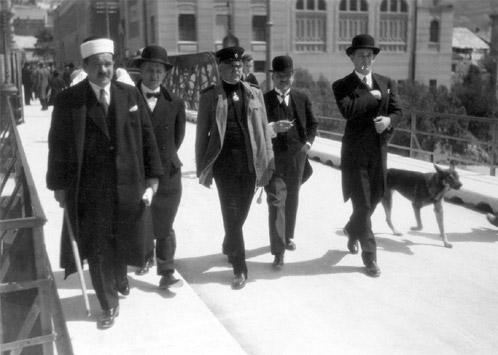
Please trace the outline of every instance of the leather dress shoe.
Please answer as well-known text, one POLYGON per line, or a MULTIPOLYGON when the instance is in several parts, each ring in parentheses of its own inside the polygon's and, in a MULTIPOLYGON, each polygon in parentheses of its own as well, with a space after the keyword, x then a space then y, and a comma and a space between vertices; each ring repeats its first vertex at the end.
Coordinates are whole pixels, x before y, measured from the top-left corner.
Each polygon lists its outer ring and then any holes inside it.
POLYGON ((366 264, 366 272, 368 276, 373 277, 379 277, 381 273, 380 269, 378 266, 376 261, 372 261, 366 264))
POLYGON ((114 325, 115 321, 115 318, 118 317, 119 313, 119 306, 115 307, 117 308, 106 309, 108 310, 103 310, 103 311, 99 318, 97 323, 97 327, 100 329, 105 329, 110 328, 114 325))
POLYGON ((129 295, 130 293, 130 289, 128 279, 125 275, 125 277, 121 278, 116 281, 116 290, 121 294, 125 296, 129 295))
POLYGON ((237 273, 232 281, 232 289, 236 289, 235 290, 244 288, 246 284, 246 275, 243 273, 237 273))
POLYGON ((279 253, 275 255, 273 263, 273 268, 278 271, 282 269, 284 265, 284 253, 279 253))
POLYGON ((183 280, 175 278, 173 275, 173 272, 168 272, 161 277, 159 284, 159 288, 161 289, 165 289, 181 287, 183 286, 183 280))
POLYGON ((154 265, 154 263, 153 259, 149 260, 148 260, 143 268, 139 268, 135 271, 135 275, 141 276, 146 274, 148 273, 150 268, 154 265))
POLYGON ((286 241, 286 250, 293 251, 297 250, 296 249, 296 244, 289 238, 287 238, 286 241))
POLYGON ((350 234, 348 229, 346 225, 343 229, 344 234, 348 237, 348 241, 347 246, 351 254, 358 254, 358 240, 353 239, 350 234))

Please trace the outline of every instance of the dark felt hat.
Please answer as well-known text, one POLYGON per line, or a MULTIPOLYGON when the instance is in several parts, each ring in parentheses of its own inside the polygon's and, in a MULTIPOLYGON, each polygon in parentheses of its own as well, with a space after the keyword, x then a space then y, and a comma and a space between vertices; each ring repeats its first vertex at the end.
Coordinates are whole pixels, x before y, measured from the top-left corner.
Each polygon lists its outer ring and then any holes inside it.
POLYGON ((215 54, 215 55, 217 59, 220 63, 230 63, 234 61, 240 61, 242 60, 242 56, 244 52, 244 48, 236 46, 232 46, 234 47, 228 47, 218 50, 215 54))
POLYGON ((379 47, 375 45, 375 41, 373 37, 367 34, 361 34, 356 36, 355 36, 352 41, 352 45, 350 47, 346 48, 346 54, 349 56, 353 54, 354 50, 362 48, 365 49, 371 49, 373 50, 373 54, 376 55, 380 52, 380 48, 379 47))
POLYGON ((292 58, 289 56, 276 56, 272 61, 272 70, 269 71, 271 72, 290 72, 294 71, 292 58))
POLYGON ((162 47, 154 45, 151 45, 144 48, 141 54, 141 57, 134 60, 133 65, 139 67, 142 63, 147 62, 152 62, 164 64, 167 70, 171 69, 172 65, 168 61, 167 51, 162 47))

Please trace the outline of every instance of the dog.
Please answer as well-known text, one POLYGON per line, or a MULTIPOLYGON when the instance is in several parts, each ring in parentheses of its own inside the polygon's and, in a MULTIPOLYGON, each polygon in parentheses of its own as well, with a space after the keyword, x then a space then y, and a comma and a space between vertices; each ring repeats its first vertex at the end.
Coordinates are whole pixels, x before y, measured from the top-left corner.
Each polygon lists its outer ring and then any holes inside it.
POLYGON ((395 190, 412 202, 412 206, 414 210, 417 226, 410 228, 413 230, 423 230, 420 212, 421 208, 430 204, 434 204, 434 210, 441 237, 445 247, 452 248, 452 244, 448 240, 444 227, 443 210, 442 200, 446 192, 452 189, 459 190, 462 186, 459 176, 452 161, 448 169, 444 169, 435 164, 434 165, 436 172, 426 173, 397 169, 388 169, 387 174, 387 189, 383 197, 382 202, 386 216, 386 220, 394 235, 399 236, 403 235, 394 226, 391 219, 392 203, 392 193, 395 190))

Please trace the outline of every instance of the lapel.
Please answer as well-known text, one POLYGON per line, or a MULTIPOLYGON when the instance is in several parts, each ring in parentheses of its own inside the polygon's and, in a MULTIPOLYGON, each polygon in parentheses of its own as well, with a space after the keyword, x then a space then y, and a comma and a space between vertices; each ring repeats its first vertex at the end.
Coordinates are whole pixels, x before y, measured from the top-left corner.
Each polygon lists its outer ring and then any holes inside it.
POLYGON ((172 98, 167 89, 161 86, 160 89, 161 95, 158 99, 155 107, 153 113, 152 111, 151 117, 152 125, 154 129, 165 121, 169 119, 170 117, 174 117, 175 113, 175 108, 172 103, 172 98), (157 114, 160 110, 166 114, 157 114))
POLYGON ((122 87, 117 85, 113 82, 111 82, 111 99, 110 106, 109 110, 111 111, 111 107, 115 108, 114 109, 115 115, 115 132, 122 132, 123 127, 129 116, 128 111, 131 107, 128 106, 127 101, 128 103, 127 97, 122 87))
POLYGON ((387 109, 389 100, 389 96, 387 84, 385 80, 377 74, 373 73, 372 76, 373 84, 375 87, 375 83, 379 89, 381 93, 381 100, 379 108, 378 114, 383 114, 388 115, 387 113, 387 109))
POLYGON ((216 116, 217 127, 218 127, 221 140, 223 142, 226 129, 227 115, 228 104, 226 95, 223 89, 223 85, 221 81, 214 87, 214 94, 216 98, 216 113, 215 118, 216 116))
POLYGON ((267 107, 270 107, 272 112, 270 113, 269 114, 269 120, 270 122, 274 122, 278 121, 280 117, 279 116, 278 110, 280 103, 278 99, 278 94, 275 90, 275 89, 270 90, 270 95, 267 96, 269 101, 267 104, 267 107))
MULTIPOLYGON (((103 110, 99 103, 95 93, 89 83, 87 78, 86 84, 87 82, 87 97, 86 106, 87 114, 90 118, 101 130, 105 135, 109 140, 110 138, 108 129, 105 115, 103 110)), ((112 103, 112 96, 113 96, 111 91, 111 105, 112 103)))

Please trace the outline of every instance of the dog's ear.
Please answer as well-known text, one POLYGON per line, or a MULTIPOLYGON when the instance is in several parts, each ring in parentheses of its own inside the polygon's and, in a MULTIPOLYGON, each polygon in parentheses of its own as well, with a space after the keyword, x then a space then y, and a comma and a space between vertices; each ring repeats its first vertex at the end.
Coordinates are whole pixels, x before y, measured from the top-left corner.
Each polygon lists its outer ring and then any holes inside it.
POLYGON ((445 170, 444 169, 434 163, 434 165, 433 163, 435 169, 437 173, 441 173, 445 170))
POLYGON ((449 164, 450 169, 453 169, 454 171, 455 167, 455 160, 451 159, 453 160, 450 160, 450 166, 449 164))

